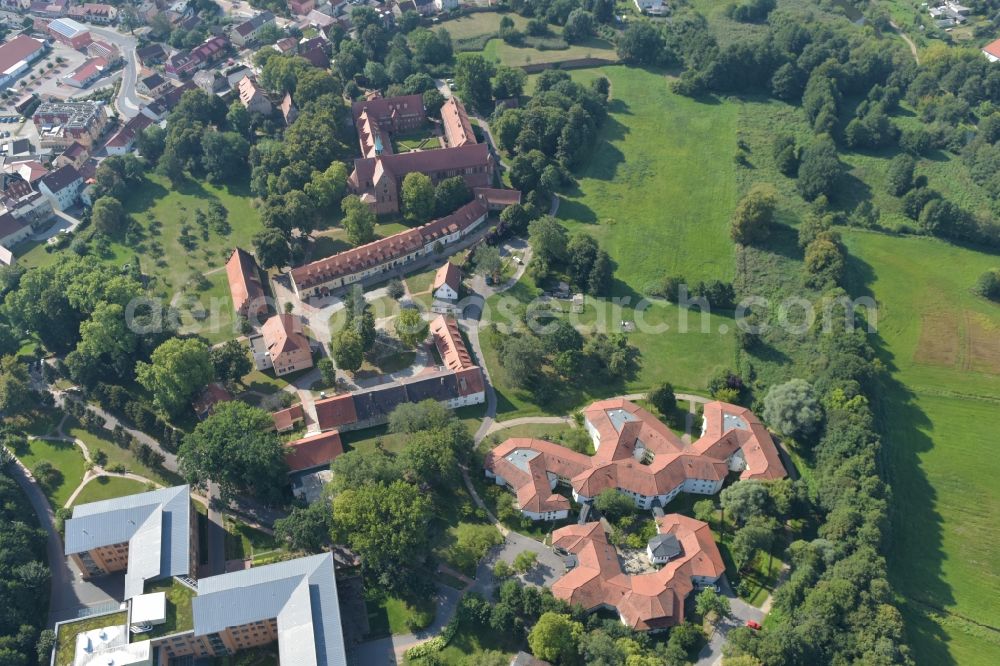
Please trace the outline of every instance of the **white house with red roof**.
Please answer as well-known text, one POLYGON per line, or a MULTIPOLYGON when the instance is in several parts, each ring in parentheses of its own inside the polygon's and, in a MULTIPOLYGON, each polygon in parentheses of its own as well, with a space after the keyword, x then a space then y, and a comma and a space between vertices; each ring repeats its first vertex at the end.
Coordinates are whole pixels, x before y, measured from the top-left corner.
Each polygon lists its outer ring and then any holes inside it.
POLYGON ((432 292, 435 299, 443 300, 452 302, 458 300, 462 276, 461 269, 450 261, 446 261, 437 271, 432 287, 432 292))
POLYGON ((1000 61, 1000 39, 997 39, 984 46, 981 50, 982 52, 990 62, 995 62, 1000 61))

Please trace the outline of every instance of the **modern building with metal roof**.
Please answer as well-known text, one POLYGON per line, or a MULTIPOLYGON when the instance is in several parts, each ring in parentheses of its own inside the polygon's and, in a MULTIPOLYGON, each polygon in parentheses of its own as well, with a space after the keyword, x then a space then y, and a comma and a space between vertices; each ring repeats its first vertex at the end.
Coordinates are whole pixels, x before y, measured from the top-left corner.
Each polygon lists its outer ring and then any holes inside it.
POLYGON ((125 570, 125 600, 143 594, 146 581, 191 574, 193 561, 197 556, 196 539, 189 485, 174 487, 76 506, 72 518, 65 523, 65 554, 73 558, 86 578, 125 570))

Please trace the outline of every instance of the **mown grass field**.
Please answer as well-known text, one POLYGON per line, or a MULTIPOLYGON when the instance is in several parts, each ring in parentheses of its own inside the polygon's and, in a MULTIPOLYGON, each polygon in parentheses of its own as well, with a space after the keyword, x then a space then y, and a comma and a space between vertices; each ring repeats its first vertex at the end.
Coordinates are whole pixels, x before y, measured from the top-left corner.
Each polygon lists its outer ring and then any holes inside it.
POLYGON ((540 49, 529 46, 514 46, 506 43, 498 38, 489 40, 483 50, 483 55, 489 60, 510 66, 521 66, 531 64, 555 62, 590 57, 617 60, 617 56, 614 46, 608 41, 598 38, 592 38, 580 43, 569 45, 565 48, 540 49))
POLYGON ((34 471, 39 463, 44 461, 50 463, 62 475, 58 482, 48 487, 42 487, 54 510, 62 507, 82 480, 85 469, 85 461, 82 453, 76 445, 70 442, 33 439, 28 442, 28 452, 15 452, 20 461, 30 470, 34 471))
POLYGON ((147 485, 141 482, 126 478, 112 477, 97 477, 89 482, 77 496, 73 505, 78 505, 140 493, 147 491, 147 485))
MULTIPOLYGON (((610 114, 586 166, 577 175, 579 185, 562 195, 558 215, 571 233, 584 232, 595 237, 616 263, 612 296, 620 301, 588 298, 584 313, 572 316, 567 302, 560 303, 565 313, 582 330, 621 331, 621 321, 635 322, 637 329, 628 336, 642 353, 640 370, 634 378, 592 391, 575 387, 547 411, 563 414, 597 397, 644 390, 668 380, 680 389, 703 390, 711 374, 734 363, 735 351, 732 322, 724 315, 702 316, 661 301, 649 302, 637 312, 636 306, 661 277, 681 274, 690 282, 733 278, 733 247, 728 235, 728 220, 736 200, 735 149, 737 106, 728 102, 704 103, 673 95, 663 74, 637 69, 613 66, 571 72, 575 79, 586 82, 604 74, 612 83, 610 114)), ((533 403, 531 395, 513 388, 498 365, 496 351, 484 340, 484 355, 498 393, 500 418, 540 413, 544 410, 533 403)), ((506 295, 525 302, 536 296, 535 286, 527 275, 506 295)), ((499 296, 489 300, 487 313, 492 321, 507 323, 499 296)))
POLYGON ((895 506, 889 562, 895 589, 905 597, 909 633, 919 664, 1000 664, 1000 638, 994 628, 1000 625, 1000 566, 996 558, 1000 543, 996 516, 1000 514, 1000 498, 995 491, 1000 464, 992 452, 1000 406, 1000 307, 974 296, 969 289, 983 271, 1000 265, 1000 257, 949 245, 936 240, 854 232, 844 236, 851 254, 852 290, 869 290, 879 303, 878 336, 882 343, 881 356, 893 373, 877 406, 885 424, 885 470, 893 487, 895 506))

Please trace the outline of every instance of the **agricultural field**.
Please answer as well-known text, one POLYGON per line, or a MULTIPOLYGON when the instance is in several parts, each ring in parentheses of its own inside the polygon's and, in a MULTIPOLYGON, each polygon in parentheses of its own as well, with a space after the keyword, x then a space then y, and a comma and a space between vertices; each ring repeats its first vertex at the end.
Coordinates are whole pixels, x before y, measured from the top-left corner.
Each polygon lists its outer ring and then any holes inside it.
MULTIPOLYGON (((734 256, 728 233, 728 218, 736 200, 735 168, 732 157, 735 146, 737 106, 729 103, 703 104, 671 93, 664 76, 650 71, 615 66, 571 72, 575 79, 586 82, 604 74, 611 80, 613 101, 590 162, 577 174, 578 186, 561 196, 558 215, 571 233, 584 232, 594 236, 616 264, 612 296, 622 301, 588 298, 583 314, 570 314, 568 304, 560 305, 581 330, 620 331, 622 321, 637 323, 636 330, 628 336, 642 352, 639 375, 619 386, 605 386, 599 395, 573 390, 549 410, 562 415, 598 397, 647 389, 664 379, 683 389, 703 390, 711 374, 734 363, 735 351, 732 322, 723 314, 701 315, 658 300, 636 307, 657 281, 667 275, 683 275, 691 284, 701 280, 732 279, 734 256)), ((492 371, 501 419, 542 412, 529 395, 510 387, 497 363, 496 352, 483 335, 485 362, 492 371)), ((538 291, 527 274, 506 295, 528 302, 538 291)), ((507 323, 498 296, 487 302, 487 314, 500 325, 507 323)))
POLYGON ((893 374, 883 389, 879 412, 884 420, 885 466, 898 509, 893 513, 892 548, 888 556, 895 589, 905 597, 910 640, 921 664, 992 664, 1000 661, 1000 641, 992 630, 1000 619, 1000 570, 995 557, 1000 541, 996 520, 1000 507, 994 484, 1000 469, 989 444, 996 439, 994 419, 1000 411, 1000 307, 970 294, 970 287, 982 272, 999 264, 997 257, 922 238, 899 238, 853 231, 844 237, 851 254, 852 291, 871 293, 879 304, 878 335, 882 342, 881 355, 893 374))

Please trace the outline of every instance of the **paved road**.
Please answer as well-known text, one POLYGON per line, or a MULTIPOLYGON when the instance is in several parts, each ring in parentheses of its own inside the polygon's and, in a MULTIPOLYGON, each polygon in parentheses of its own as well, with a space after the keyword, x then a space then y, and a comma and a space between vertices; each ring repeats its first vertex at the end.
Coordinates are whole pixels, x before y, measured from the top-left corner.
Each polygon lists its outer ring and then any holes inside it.
POLYGON ((92 606, 110 603, 121 597, 124 581, 119 577, 104 577, 95 581, 84 581, 79 571, 71 561, 63 555, 63 543, 55 525, 55 516, 47 499, 28 471, 18 460, 10 465, 10 473, 27 497, 38 518, 40 525, 46 532, 46 549, 51 572, 50 605, 48 627, 56 622, 77 617, 77 611, 82 606, 92 606))
POLYGON ((696 666, 715 666, 721 663, 723 657, 722 651, 728 632, 735 628, 743 626, 750 620, 758 622, 763 622, 766 612, 747 603, 738 598, 729 585, 724 575, 719 582, 722 594, 729 598, 732 613, 732 617, 718 623, 708 642, 700 653, 696 666))
POLYGON ((138 115, 142 103, 137 94, 136 87, 139 66, 136 52, 137 42, 136 38, 130 35, 123 34, 111 28, 88 25, 88 30, 100 40, 106 41, 118 47, 125 60, 125 65, 122 73, 121 84, 115 103, 116 108, 123 118, 129 119, 138 115))

